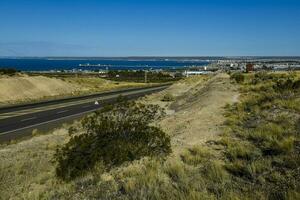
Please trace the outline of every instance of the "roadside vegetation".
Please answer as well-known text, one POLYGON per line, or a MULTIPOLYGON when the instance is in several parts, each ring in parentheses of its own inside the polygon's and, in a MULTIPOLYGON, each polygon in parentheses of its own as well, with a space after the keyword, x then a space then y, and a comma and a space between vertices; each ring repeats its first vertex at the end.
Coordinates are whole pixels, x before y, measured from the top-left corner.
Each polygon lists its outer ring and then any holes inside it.
POLYGON ((139 83, 133 82, 118 82, 107 80, 101 78, 89 77, 84 77, 78 78, 74 77, 57 78, 52 78, 44 76, 29 76, 25 74, 21 74, 18 76, 4 76, 0 77, 0 106, 4 106, 12 104, 24 103, 29 102, 54 99, 70 97, 106 91, 129 88, 151 86, 152 84, 139 83))
POLYGON ((161 100, 162 101, 167 102, 171 102, 175 100, 175 98, 172 94, 168 93, 166 94, 165 94, 161 100))
POLYGON ((90 73, 77 73, 79 74, 61 72, 59 73, 21 73, 13 68, 0 68, 0 106, 5 106, 13 104, 18 104, 36 101, 49 100, 83 95, 106 91, 130 88, 151 86, 164 83, 179 81, 183 77, 180 73, 174 76, 174 77, 167 73, 157 72, 147 72, 147 82, 145 83, 145 71, 132 71, 128 70, 116 71, 110 71, 107 75, 103 75, 96 72, 90 73))
MULTIPOLYGON (((138 103, 122 103, 115 107, 109 107, 88 117, 83 121, 75 124, 68 130, 57 130, 53 134, 34 138, 34 142, 25 142, 9 145, 0 149, 0 188, 1 198, 32 199, 149 199, 157 200, 182 199, 220 199, 224 200, 241 199, 280 199, 292 200, 300 198, 300 114, 299 106, 300 78, 298 74, 278 73, 255 73, 247 74, 231 75, 232 85, 238 85, 240 94, 238 103, 226 105, 225 110, 214 110, 219 115, 225 115, 225 121, 221 129, 222 134, 213 139, 202 142, 196 137, 202 137, 201 133, 192 133, 188 131, 184 137, 191 137, 192 145, 181 146, 176 143, 177 137, 171 133, 165 135, 155 123, 162 112, 159 108, 153 105, 149 107, 138 103), (145 133, 152 129, 155 130, 151 137, 145 133), (150 145, 149 141, 156 141, 155 145, 150 145), (124 138, 133 138, 125 141, 124 138), (139 133, 144 133, 142 138, 139 133)), ((182 114, 184 118, 199 116, 199 111, 207 113, 204 108, 209 106, 205 103, 213 104, 212 100, 207 102, 207 96, 218 94, 225 84, 216 80, 224 80, 225 74, 220 77, 201 82, 203 87, 199 89, 200 83, 195 84, 193 88, 186 91, 180 87, 193 79, 187 80, 177 84, 181 95, 177 96, 175 86, 170 90, 175 97, 173 104, 181 105, 182 98, 188 98, 184 103, 195 106, 191 109, 180 106, 177 112, 182 114), (197 100, 202 98, 202 102, 197 105, 197 100), (190 90, 193 95, 188 96, 190 90), (216 92, 216 87, 220 87, 216 92)), ((166 92, 161 95, 153 94, 161 101, 166 92)), ((189 126, 196 126, 189 118, 189 126)), ((224 93, 220 93, 220 97, 224 97, 224 93)), ((180 118, 177 114, 175 122, 180 118)), ((198 77, 193 77, 194 82, 198 77)), ((167 126, 167 121, 162 124, 167 126)), ((161 127, 163 131, 167 127, 161 127)), ((199 80, 204 81, 202 76, 199 80)))
POLYGON ((58 78, 68 83, 70 83, 78 86, 84 89, 82 90, 90 93, 92 92, 107 91, 117 89, 127 88, 136 87, 144 87, 153 85, 150 83, 143 83, 133 82, 122 82, 106 80, 107 79, 96 77, 78 77, 78 78, 73 76, 73 77, 58 78))
MULTIPOLYGON (((139 82, 145 82, 145 71, 141 70, 136 71, 128 70, 124 70, 120 71, 116 70, 112 70, 108 72, 108 77, 107 75, 106 79, 116 81, 120 81, 139 82)), ((168 73, 158 72, 152 72, 150 71, 146 73, 147 78, 147 82, 152 83, 159 83, 172 82, 177 81, 183 78, 183 76, 181 73, 177 73, 172 76, 168 73)))
MULTIPOLYGON (((55 159, 57 163, 56 173, 58 177, 64 180, 70 180, 82 174, 89 169, 93 169, 96 164, 103 165, 103 169, 109 170, 113 167, 119 166, 125 162, 132 161, 148 156, 165 156, 171 153, 170 138, 159 128, 149 124, 159 119, 163 116, 164 112, 159 106, 153 105, 145 105, 140 103, 130 102, 125 100, 114 105, 107 106, 82 120, 81 128, 83 133, 73 135, 68 143, 62 148, 58 149, 55 155, 55 159)), ((76 132, 76 127, 71 127, 69 130, 70 135, 76 132)))
POLYGON ((241 102, 227 108, 226 118, 227 118, 226 124, 227 128, 225 133, 219 142, 224 146, 225 163, 224 167, 235 179, 238 184, 236 189, 240 190, 252 195, 257 198, 261 197, 271 199, 299 199, 300 191, 300 131, 299 127, 300 121, 300 80, 296 73, 269 73, 261 72, 253 74, 233 74, 231 77, 241 84, 241 91, 242 93, 241 102))
POLYGON ((0 66, 0 75, 4 75, 13 76, 17 74, 18 72, 16 69, 12 68, 1 68, 0 66))
MULTIPOLYGON (((37 76, 41 75, 52 78, 68 79, 75 78, 87 79, 88 78, 100 78, 116 82, 126 82, 145 83, 145 71, 143 70, 109 70, 107 74, 99 74, 99 70, 95 70, 94 72, 86 73, 69 73, 65 72, 53 73, 31 73, 28 75, 32 75, 37 76)), ((147 83, 159 83, 174 82, 184 78, 183 74, 179 72, 175 73, 174 71, 172 76, 172 71, 167 72, 163 72, 147 71, 146 74, 147 78, 147 83)))

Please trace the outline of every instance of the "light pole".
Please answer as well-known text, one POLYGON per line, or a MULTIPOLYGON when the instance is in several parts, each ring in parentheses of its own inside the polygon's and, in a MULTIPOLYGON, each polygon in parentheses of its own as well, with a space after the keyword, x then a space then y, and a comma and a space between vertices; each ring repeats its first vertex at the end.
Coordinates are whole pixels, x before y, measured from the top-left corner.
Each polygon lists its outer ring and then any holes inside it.
POLYGON ((145 70, 145 83, 147 83, 147 70, 145 70))

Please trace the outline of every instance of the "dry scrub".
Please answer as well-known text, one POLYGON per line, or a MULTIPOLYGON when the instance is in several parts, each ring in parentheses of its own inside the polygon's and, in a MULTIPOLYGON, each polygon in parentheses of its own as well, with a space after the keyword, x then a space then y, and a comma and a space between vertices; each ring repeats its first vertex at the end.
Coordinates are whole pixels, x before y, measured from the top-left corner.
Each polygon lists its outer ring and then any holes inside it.
POLYGON ((51 162, 56 146, 60 146, 70 139, 65 129, 55 131, 50 135, 34 137, 30 140, 15 144, 2 147, 0 151, 1 162, 0 167, 0 191, 2 199, 125 199, 214 199, 218 198, 229 199, 244 197, 230 192, 230 175, 224 168, 224 163, 218 150, 223 147, 214 144, 214 148, 201 146, 208 140, 216 139, 221 131, 222 125, 225 119, 222 115, 224 104, 235 102, 238 94, 230 83, 228 75, 220 74, 216 76, 202 76, 192 77, 178 82, 165 91, 151 95, 141 100, 144 103, 157 104, 167 109, 167 117, 156 124, 165 130, 172 138, 174 153, 164 162, 146 157, 140 160, 126 163, 105 173, 101 164, 97 165, 85 175, 67 183, 58 181, 55 177, 55 165, 51 162), (161 101, 165 94, 171 94, 175 101, 161 101), (21 167, 21 175, 14 173, 21 167))

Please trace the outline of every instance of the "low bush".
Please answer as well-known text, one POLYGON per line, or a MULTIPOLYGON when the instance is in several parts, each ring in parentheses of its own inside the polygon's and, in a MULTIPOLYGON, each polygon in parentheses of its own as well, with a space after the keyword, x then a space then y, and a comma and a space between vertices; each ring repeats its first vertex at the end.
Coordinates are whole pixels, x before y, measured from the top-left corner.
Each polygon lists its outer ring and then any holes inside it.
POLYGON ((199 146, 195 146, 193 147, 188 149, 184 152, 181 154, 181 158, 183 162, 189 165, 197 166, 197 165, 205 163, 209 161, 213 156, 211 152, 206 148, 199 146))
POLYGON ((234 73, 230 75, 230 77, 231 79, 236 81, 238 83, 243 83, 245 79, 245 77, 242 73, 238 72, 239 73, 234 73))
POLYGON ((238 159, 252 161, 250 160, 255 160, 261 156, 261 153, 259 149, 258 149, 254 146, 248 143, 242 142, 234 142, 236 143, 232 143, 227 147, 226 152, 227 158, 233 161, 238 159))
POLYGON ((221 163, 217 161, 213 161, 211 162, 207 162, 209 163, 205 166, 204 171, 205 176, 208 180, 213 182, 216 183, 221 183, 225 181, 229 178, 228 172, 226 171, 221 163))
POLYGON ((166 163, 165 169, 165 173, 170 177, 173 182, 184 182, 187 178, 187 174, 185 172, 184 165, 179 161, 170 161, 166 163))
MULTIPOLYGON (((147 156, 165 156, 171 152, 170 139, 161 129, 150 125, 154 121, 161 117, 165 113, 162 109, 155 105, 145 105, 138 103, 124 101, 113 106, 109 106, 85 118, 82 122, 83 134, 73 136, 67 144, 62 148, 57 150, 55 157, 57 164, 56 173, 58 177, 64 180, 69 180, 80 175, 89 169, 92 169, 96 163, 102 163, 107 169, 118 166, 127 161, 132 161, 147 156)), ((74 129, 70 129, 73 135, 74 129)))
POLYGON ((15 75, 18 71, 16 69, 12 68, 0 68, 0 74, 8 75, 11 76, 15 75))
POLYGON ((251 172, 249 166, 248 166, 246 161, 241 160, 237 160, 226 164, 225 166, 228 171, 233 175, 238 177, 245 178, 247 180, 252 179, 252 177, 251 172))
POLYGON ((168 102, 176 100, 175 99, 173 95, 169 93, 168 93, 166 94, 165 94, 161 100, 161 101, 168 102))

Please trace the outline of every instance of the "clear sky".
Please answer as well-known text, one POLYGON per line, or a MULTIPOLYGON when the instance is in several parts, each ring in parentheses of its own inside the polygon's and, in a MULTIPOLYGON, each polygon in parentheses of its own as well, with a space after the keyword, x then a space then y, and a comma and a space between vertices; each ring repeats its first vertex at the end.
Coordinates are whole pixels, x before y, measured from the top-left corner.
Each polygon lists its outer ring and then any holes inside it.
POLYGON ((300 0, 180 0, 167 1, 163 0, 130 0, 126 1, 100 0, 0 0, 0 56, 243 56, 300 56, 300 0))

